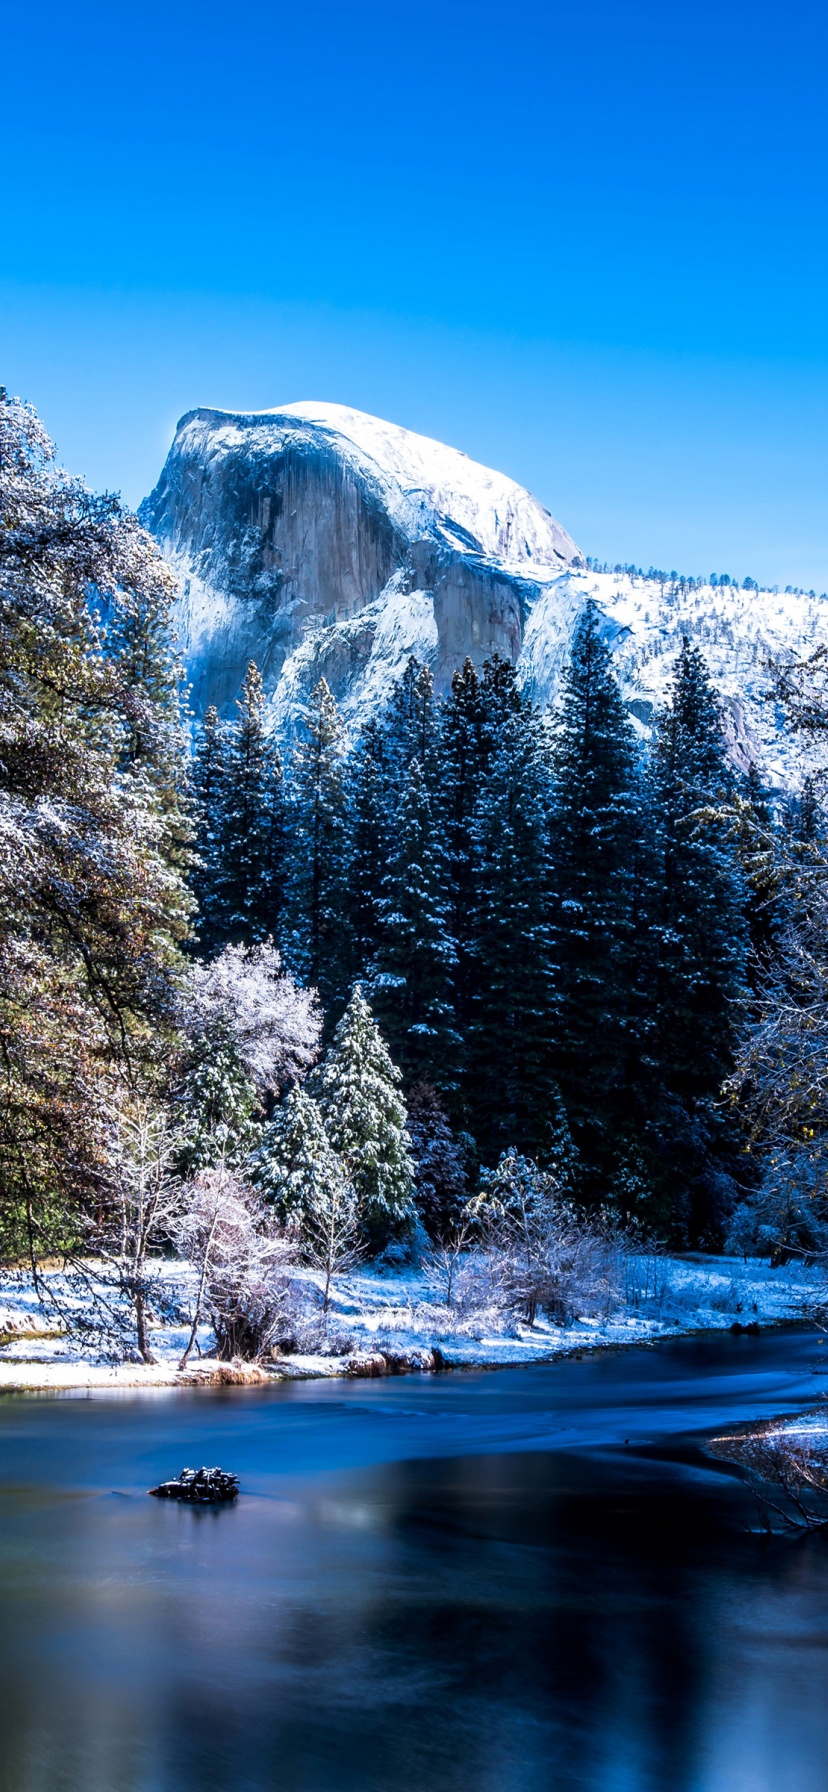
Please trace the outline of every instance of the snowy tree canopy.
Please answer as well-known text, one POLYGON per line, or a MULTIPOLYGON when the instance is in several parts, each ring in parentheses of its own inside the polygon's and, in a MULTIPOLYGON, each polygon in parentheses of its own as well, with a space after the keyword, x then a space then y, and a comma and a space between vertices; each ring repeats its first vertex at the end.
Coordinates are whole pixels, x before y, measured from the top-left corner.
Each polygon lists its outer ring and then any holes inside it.
POLYGON ((264 1129, 256 1161, 256 1180, 264 1195, 272 1204, 281 1220, 302 1226, 316 1209, 327 1204, 332 1191, 347 1179, 342 1160, 330 1144, 319 1107, 305 1089, 295 1084, 264 1129))
POLYGON ((276 1092, 305 1075, 316 1056, 321 1030, 321 1016, 315 992, 302 989, 283 969, 280 954, 270 940, 251 947, 228 945, 214 962, 193 964, 187 975, 185 995, 187 1029, 195 1039, 212 1031, 221 1031, 233 1038, 241 1065, 261 1092, 276 1092))
POLYGON ((414 1166, 410 1155, 405 1106, 398 1092, 401 1079, 360 989, 356 989, 336 1030, 333 1044, 312 1079, 312 1091, 320 1106, 331 1143, 342 1158, 357 1194, 361 1222, 373 1244, 379 1246, 410 1231, 414 1221, 413 1190, 414 1166))
POLYGON ((176 1042, 175 988, 193 905, 184 880, 190 856, 185 800, 186 773, 179 713, 180 675, 169 630, 174 581, 155 544, 115 497, 94 495, 56 467, 51 444, 33 411, 0 389, 0 1190, 0 1217, 9 1245, 17 1238, 23 1212, 28 1247, 50 1249, 50 1227, 63 1225, 67 1204, 82 1206, 109 1184, 105 1116, 122 1075, 134 1090, 161 1085, 176 1042))

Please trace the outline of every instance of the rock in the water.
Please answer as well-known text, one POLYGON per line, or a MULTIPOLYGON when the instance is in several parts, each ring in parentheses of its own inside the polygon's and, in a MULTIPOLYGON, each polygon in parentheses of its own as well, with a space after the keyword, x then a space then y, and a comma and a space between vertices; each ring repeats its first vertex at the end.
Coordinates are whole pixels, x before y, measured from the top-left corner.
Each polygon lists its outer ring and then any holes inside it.
POLYGON ((231 1501, 237 1499, 239 1488, 238 1477, 217 1467, 209 1468, 201 1467, 197 1469, 185 1468, 176 1479, 164 1482, 148 1491, 152 1496, 178 1500, 190 1503, 211 1503, 231 1501))

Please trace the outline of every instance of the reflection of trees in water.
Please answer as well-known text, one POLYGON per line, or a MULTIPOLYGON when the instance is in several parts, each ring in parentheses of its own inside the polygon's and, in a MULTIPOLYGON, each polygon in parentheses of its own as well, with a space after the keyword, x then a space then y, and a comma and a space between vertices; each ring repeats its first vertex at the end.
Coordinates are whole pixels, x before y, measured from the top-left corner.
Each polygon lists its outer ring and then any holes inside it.
POLYGON ((427 1524, 446 1557, 445 1600, 432 1657, 434 1706, 464 1715, 476 1760, 463 1782, 471 1788, 554 1785, 556 1792, 568 1787, 652 1786, 678 1792, 696 1782, 694 1763, 699 1705, 704 1696, 709 1610, 701 1567, 713 1540, 695 1494, 675 1471, 616 1457, 609 1460, 538 1456, 494 1458, 405 1471, 407 1482, 426 1481, 406 1516, 420 1531, 427 1524), (461 1539, 465 1560, 456 1561, 461 1539))
MULTIPOLYGON (((192 1512, 165 1534, 170 1581, 156 1553, 149 1582, 123 1561, 89 1505, 79 1549, 98 1547, 100 1573, 64 1611, 39 1675, 17 1679, 12 1612, 0 1650, 3 1792, 270 1792, 585 1792, 700 1792, 725 1783, 709 1765, 725 1757, 740 1724, 748 1725, 769 1670, 761 1633, 772 1620, 795 1631, 805 1600, 824 1612, 828 1559, 764 1550, 736 1528, 750 1506, 739 1486, 634 1457, 514 1455, 398 1465, 327 1483, 294 1503, 252 1502, 229 1524, 192 1526, 192 1512)), ((823 1758, 827 1717, 820 1717, 819 1746, 823 1758)), ((23 1638, 33 1614, 20 1608, 23 1638)))

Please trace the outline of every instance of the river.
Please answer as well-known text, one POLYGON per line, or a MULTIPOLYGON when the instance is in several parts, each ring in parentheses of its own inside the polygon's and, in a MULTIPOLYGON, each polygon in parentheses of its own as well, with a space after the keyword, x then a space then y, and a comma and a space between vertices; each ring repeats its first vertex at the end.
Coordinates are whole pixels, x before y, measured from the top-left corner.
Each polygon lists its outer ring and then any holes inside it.
POLYGON ((751 1499, 734 1476, 704 1459, 702 1438, 735 1421, 799 1409, 822 1394, 822 1340, 802 1329, 751 1337, 707 1336, 507 1372, 61 1398, 5 1397, 0 1403, 0 1787, 7 1792, 824 1792, 828 1782, 828 1538, 763 1541, 751 1499), (199 1510, 147 1499, 146 1488, 184 1466, 204 1462, 237 1471, 244 1491, 236 1507, 199 1510))

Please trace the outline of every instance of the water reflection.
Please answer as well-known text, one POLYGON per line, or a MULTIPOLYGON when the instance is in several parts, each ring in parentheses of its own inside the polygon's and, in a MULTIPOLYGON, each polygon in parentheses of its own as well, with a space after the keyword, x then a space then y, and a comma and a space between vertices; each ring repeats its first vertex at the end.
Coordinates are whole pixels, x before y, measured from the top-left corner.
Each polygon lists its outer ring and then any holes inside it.
MULTIPOLYGON (((769 1546, 746 1529, 754 1514, 738 1482, 706 1467, 691 1441, 659 1439, 639 1449, 610 1448, 482 1450, 417 1460, 375 1460, 376 1420, 421 1422, 421 1398, 410 1384, 351 1405, 351 1431, 363 1429, 367 1464, 311 1472, 304 1464, 335 1405, 310 1401, 288 1450, 283 1407, 225 1402, 212 1408, 215 1430, 236 1428, 251 1461, 273 1461, 274 1432, 282 1438, 281 1471, 259 1474, 259 1489, 233 1509, 204 1512, 79 1486, 78 1451, 93 1483, 108 1453, 128 1451, 135 1475, 160 1448, 211 1422, 204 1403, 178 1408, 98 1402, 68 1410, 53 1402, 18 1410, 5 1437, 0 1570, 0 1784, 5 1792, 397 1792, 785 1792, 824 1792, 828 1754, 828 1550, 820 1539, 769 1546)), ((606 1382, 582 1377, 593 1432, 603 1398, 611 1433, 619 1405, 606 1382)), ((519 1396, 541 1411, 561 1401, 551 1370, 519 1396)), ((487 1378, 485 1427, 495 1422, 491 1401, 514 1407, 505 1379, 487 1378)), ((466 1444, 458 1388, 445 1386, 455 1443, 466 1444)), ((633 1408, 654 1404, 653 1377, 670 1380, 645 1364, 633 1408)))

